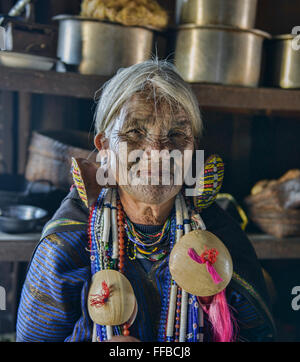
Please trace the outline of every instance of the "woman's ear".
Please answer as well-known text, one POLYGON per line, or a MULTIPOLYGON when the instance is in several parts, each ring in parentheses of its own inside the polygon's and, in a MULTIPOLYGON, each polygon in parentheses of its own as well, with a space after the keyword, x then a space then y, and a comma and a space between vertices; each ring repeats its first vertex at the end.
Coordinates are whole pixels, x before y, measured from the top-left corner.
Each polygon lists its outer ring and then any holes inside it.
POLYGON ((97 158, 97 162, 100 162, 101 166, 103 166, 106 168, 108 167, 109 161, 109 143, 107 137, 106 139, 103 133, 99 133, 95 136, 94 141, 95 147, 97 148, 98 152, 97 158))
POLYGON ((108 140, 103 133, 99 133, 95 136, 94 140, 94 144, 96 148, 100 151, 108 149, 108 140))
POLYGON ((94 139, 94 144, 98 151, 96 158, 96 162, 100 163, 100 167, 99 165, 96 176, 97 182, 102 187, 116 187, 116 184, 114 174, 112 171, 112 167, 111 162, 114 159, 111 154, 109 147, 109 141, 102 133, 98 133, 94 139))

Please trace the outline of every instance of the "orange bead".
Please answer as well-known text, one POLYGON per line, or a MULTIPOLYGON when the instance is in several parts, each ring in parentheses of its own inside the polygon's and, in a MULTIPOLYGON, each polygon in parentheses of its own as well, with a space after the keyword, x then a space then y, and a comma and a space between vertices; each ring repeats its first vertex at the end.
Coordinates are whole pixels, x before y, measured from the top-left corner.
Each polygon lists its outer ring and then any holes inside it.
POLYGON ((124 329, 126 330, 123 330, 123 335, 125 336, 129 336, 130 335, 130 331, 128 329, 124 329))

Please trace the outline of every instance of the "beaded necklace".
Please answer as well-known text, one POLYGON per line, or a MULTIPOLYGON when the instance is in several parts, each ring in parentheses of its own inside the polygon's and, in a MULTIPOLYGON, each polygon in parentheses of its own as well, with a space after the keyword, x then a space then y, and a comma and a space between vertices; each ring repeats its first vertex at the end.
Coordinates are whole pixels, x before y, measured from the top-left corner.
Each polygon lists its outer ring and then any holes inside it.
POLYGON ((125 228, 128 240, 127 247, 127 254, 130 260, 135 260, 137 256, 137 251, 142 257, 152 261, 157 261, 163 258, 168 252, 166 248, 169 241, 170 222, 170 218, 167 219, 161 231, 157 233, 153 234, 149 233, 145 233, 136 230, 136 229, 127 216, 125 218, 125 228))
MULTIPOLYGON (((175 243, 180 239, 182 235, 188 233, 191 229, 190 219, 187 207, 184 199, 182 195, 178 194, 175 201, 175 210, 165 224, 164 233, 158 236, 159 242, 152 243, 151 247, 156 247, 163 239, 169 242, 168 247, 166 250, 167 256, 161 263, 156 272, 157 277, 164 271, 166 276, 162 287, 161 296, 162 307, 158 332, 158 341, 173 341, 177 342, 194 341, 201 341, 203 338, 203 312, 198 303, 196 297, 189 294, 177 285, 171 276, 168 265, 169 257, 171 251, 175 243)), ((125 238, 126 234, 124 222, 124 214, 120 200, 117 199, 117 191, 114 189, 102 189, 97 200, 90 210, 88 232, 92 275, 101 270, 108 269, 114 269, 124 274, 125 244, 125 238)), ((94 324, 93 333, 93 341, 104 341, 111 338, 114 335, 129 335, 129 325, 126 323, 120 326, 105 326, 94 324)), ((142 241, 139 233, 138 242, 142 245, 138 245, 142 250, 146 243, 142 241)), ((149 253, 144 255, 149 258, 149 253)))

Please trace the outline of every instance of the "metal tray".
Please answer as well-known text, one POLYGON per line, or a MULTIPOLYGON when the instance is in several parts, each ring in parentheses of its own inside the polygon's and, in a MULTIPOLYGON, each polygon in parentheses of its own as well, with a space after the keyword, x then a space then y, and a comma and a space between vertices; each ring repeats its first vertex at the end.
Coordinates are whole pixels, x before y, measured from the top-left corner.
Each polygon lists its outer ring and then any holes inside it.
POLYGON ((32 69, 46 71, 53 69, 55 65, 57 60, 55 59, 44 57, 29 54, 21 53, 6 51, 0 51, 0 65, 10 67, 20 68, 27 69, 32 69))

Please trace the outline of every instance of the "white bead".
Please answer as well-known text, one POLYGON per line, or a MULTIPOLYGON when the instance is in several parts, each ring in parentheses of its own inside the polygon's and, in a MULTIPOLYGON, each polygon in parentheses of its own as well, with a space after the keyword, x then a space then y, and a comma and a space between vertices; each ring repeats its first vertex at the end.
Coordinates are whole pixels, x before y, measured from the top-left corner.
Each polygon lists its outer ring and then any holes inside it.
POLYGON ((167 337, 171 337, 173 336, 174 328, 175 312, 176 308, 177 290, 177 286, 176 284, 172 284, 171 288, 169 304, 168 318, 167 321, 167 331, 166 335, 167 337))
POLYGON ((179 342, 185 342, 186 336, 187 319, 188 301, 188 293, 182 289, 181 305, 180 320, 180 329, 179 342))
POLYGON ((106 328, 107 340, 109 340, 113 337, 114 333, 113 335, 113 330, 112 326, 108 326, 107 324, 106 328))

